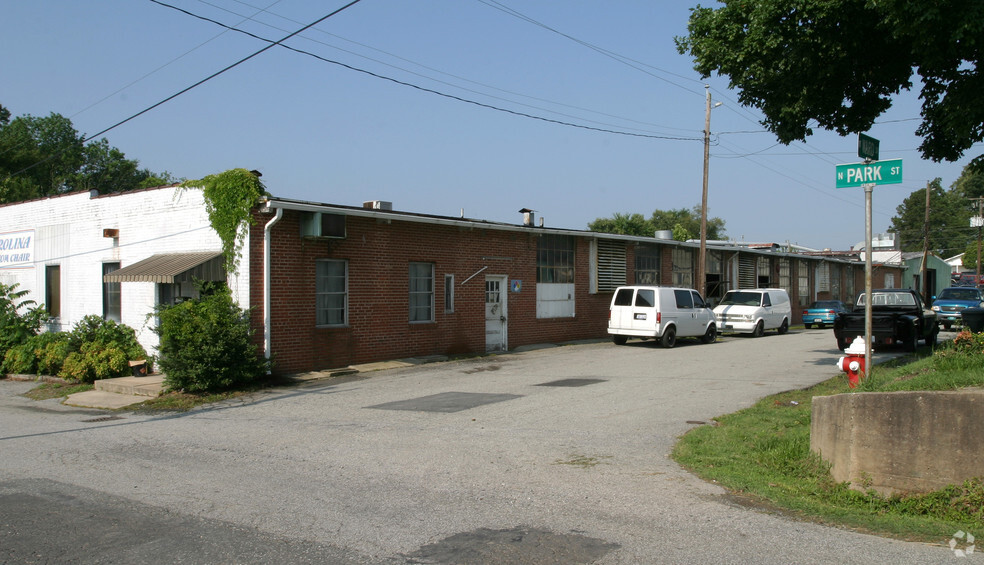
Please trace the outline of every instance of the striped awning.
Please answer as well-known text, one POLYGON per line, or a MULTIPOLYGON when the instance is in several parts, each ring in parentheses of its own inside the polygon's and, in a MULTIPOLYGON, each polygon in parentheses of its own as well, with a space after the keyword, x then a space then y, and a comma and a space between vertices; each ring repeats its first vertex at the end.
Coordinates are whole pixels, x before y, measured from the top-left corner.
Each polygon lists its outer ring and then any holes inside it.
POLYGON ((103 282, 142 282, 171 283, 190 282, 195 280, 210 281, 224 281, 226 277, 224 266, 224 257, 221 251, 158 254, 104 275, 103 282))

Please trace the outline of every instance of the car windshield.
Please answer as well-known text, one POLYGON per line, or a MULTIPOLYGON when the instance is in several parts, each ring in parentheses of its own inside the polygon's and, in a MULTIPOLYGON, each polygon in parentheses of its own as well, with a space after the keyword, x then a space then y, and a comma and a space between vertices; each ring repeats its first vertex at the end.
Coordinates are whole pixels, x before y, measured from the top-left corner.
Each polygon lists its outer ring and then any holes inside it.
POLYGON ((957 289, 949 288, 941 291, 937 299, 946 300, 956 300, 979 301, 980 297, 978 291, 970 288, 966 289, 957 289))
MULTIPOLYGON (((915 306, 915 300, 912 294, 907 292, 876 292, 872 294, 872 306, 915 306)), ((859 296, 857 306, 865 306, 865 296, 862 292, 859 296)))
POLYGON ((755 306, 759 306, 761 302, 761 293, 736 291, 729 291, 724 297, 720 303, 720 305, 732 305, 755 306))

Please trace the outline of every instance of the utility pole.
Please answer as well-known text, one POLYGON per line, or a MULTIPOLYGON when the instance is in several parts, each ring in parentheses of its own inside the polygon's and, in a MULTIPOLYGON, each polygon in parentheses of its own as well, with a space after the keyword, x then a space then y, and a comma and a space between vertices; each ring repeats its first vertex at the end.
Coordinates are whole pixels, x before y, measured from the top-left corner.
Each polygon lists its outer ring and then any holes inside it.
POLYGON ((984 197, 978 197, 977 199, 979 208, 977 222, 978 231, 977 236, 977 256, 976 271, 975 286, 979 286, 980 282, 981 264, 981 226, 984 221, 984 197))
POLYGON ((929 246, 930 224, 930 205, 931 183, 927 182, 926 191, 925 216, 924 229, 924 251, 922 260, 921 271, 924 304, 932 304, 932 289, 929 288, 928 273, 928 258, 929 246))
POLYGON ((706 299, 706 251, 707 207, 709 159, 710 124, 711 102, 710 86, 705 84, 706 100, 704 138, 703 171, 702 199, 701 204, 700 241, 697 275, 697 289, 699 294, 706 299))
MULTIPOLYGON (((697 283, 696 288, 701 296, 706 299, 706 257, 708 184, 709 162, 710 130, 710 117, 712 108, 710 86, 705 84, 706 98, 704 142, 703 178, 701 210, 700 239, 700 244, 697 274, 697 283)), ((717 102, 713 107, 719 106, 722 102, 717 102)))

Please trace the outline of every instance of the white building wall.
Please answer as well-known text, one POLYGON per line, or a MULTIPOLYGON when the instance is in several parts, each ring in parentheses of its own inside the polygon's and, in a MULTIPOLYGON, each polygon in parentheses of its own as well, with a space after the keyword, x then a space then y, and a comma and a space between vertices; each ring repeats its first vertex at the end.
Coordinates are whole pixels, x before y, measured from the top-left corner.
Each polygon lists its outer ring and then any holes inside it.
MULTIPOLYGON (((19 283, 19 290, 29 290, 29 298, 40 304, 45 301, 45 266, 59 264, 61 273, 61 317, 50 326, 49 330, 69 330, 87 314, 102 315, 102 265, 106 262, 118 262, 125 267, 156 254, 222 250, 221 241, 209 223, 201 190, 170 186, 102 196, 95 193, 76 193, 21 203, 0 206, 0 234, 34 230, 33 256, 30 261, 17 264, 0 263, 0 281, 6 284, 19 283), (103 237, 104 229, 118 229, 118 238, 103 237)), ((123 282, 121 286, 121 322, 135 329, 142 345, 149 350, 156 349, 157 339, 151 328, 155 322, 151 315, 157 300, 155 282, 123 282)), ((241 307, 248 308, 249 286, 249 254, 244 252, 240 260, 239 275, 228 279, 234 298, 241 307)))

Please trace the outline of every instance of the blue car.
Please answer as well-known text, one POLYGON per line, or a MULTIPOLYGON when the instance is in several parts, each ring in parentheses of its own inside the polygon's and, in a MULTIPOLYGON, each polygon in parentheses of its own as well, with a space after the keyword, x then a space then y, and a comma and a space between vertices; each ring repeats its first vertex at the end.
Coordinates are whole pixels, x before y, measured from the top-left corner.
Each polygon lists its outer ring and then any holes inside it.
POLYGON ((838 300, 825 300, 813 302, 802 314, 802 319, 806 329, 810 329, 814 324, 821 328, 828 325, 833 325, 834 321, 838 314, 848 312, 849 310, 844 303, 838 300))
POLYGON ((958 287, 951 287, 943 289, 935 299, 931 308, 937 315, 939 323, 947 330, 953 325, 962 325, 962 311, 966 308, 984 306, 984 297, 981 290, 972 286, 962 286, 958 287))

